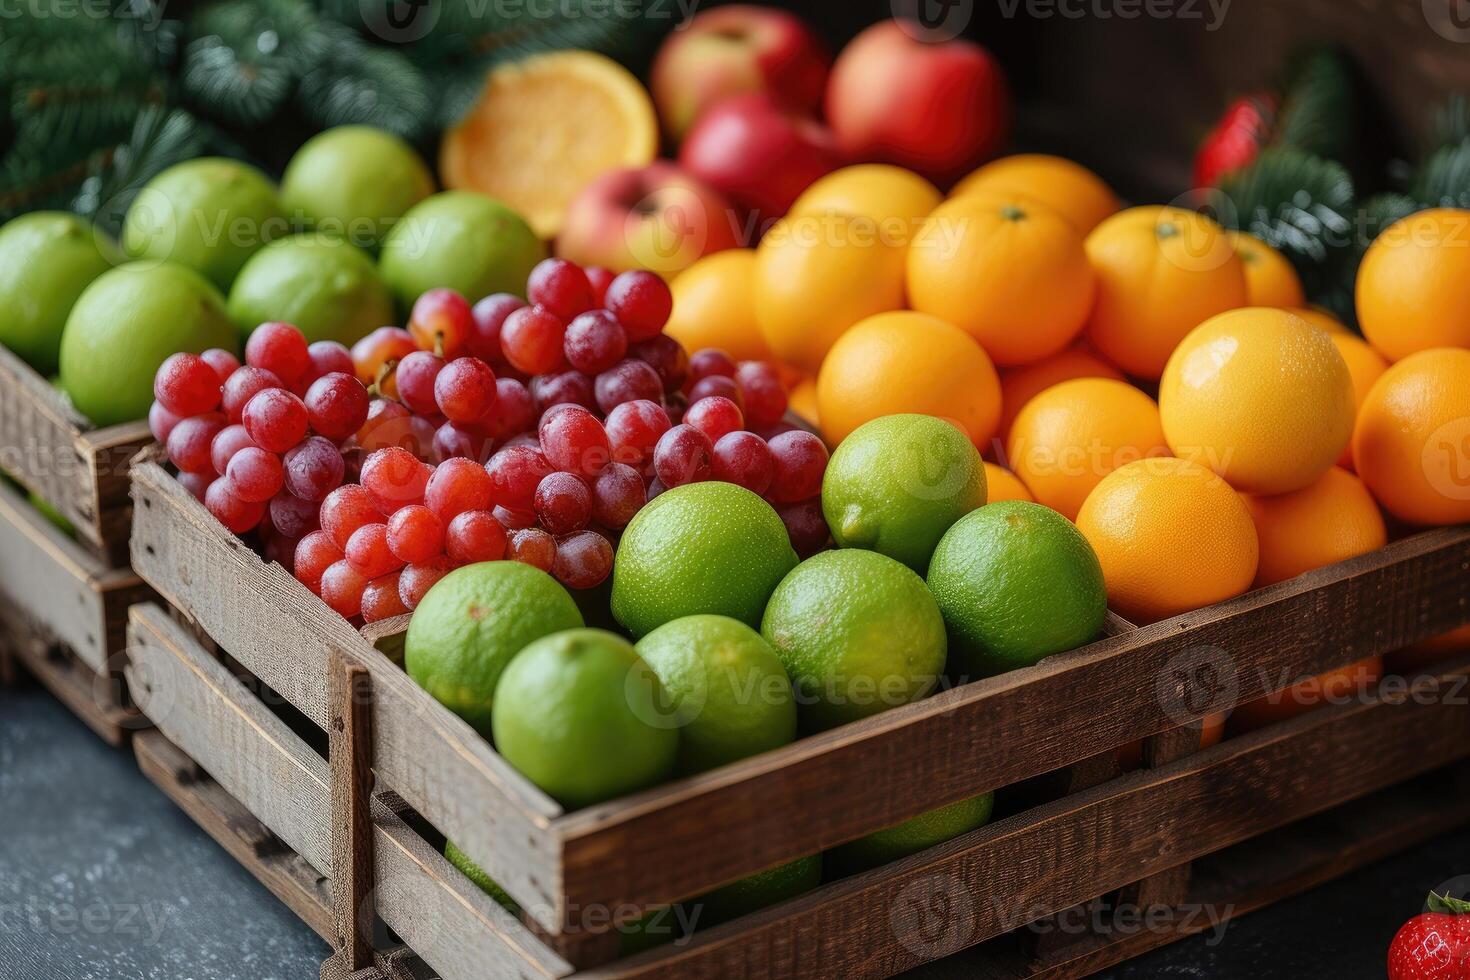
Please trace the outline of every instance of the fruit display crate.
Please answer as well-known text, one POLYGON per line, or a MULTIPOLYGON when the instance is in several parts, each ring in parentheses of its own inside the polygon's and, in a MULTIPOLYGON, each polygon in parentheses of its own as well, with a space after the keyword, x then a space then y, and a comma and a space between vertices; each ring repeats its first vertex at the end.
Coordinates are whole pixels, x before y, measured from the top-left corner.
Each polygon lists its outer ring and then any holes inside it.
POLYGON ((1173 905, 1190 897, 1187 863, 1470 756, 1461 662, 1437 667, 1412 688, 1326 708, 1198 752, 1199 719, 1316 674, 1446 632, 1470 620, 1470 528, 1423 531, 1373 553, 1138 630, 1114 617, 1106 638, 1028 668, 962 686, 750 759, 601 805, 566 812, 507 765, 483 738, 418 687, 391 658, 401 621, 356 631, 278 565, 267 563, 218 524, 164 469, 151 449, 133 468, 135 568, 196 632, 145 606, 133 613, 129 678, 141 706, 166 737, 319 872, 348 868, 336 890, 337 940, 353 968, 364 965, 356 914, 369 906, 424 962, 447 978, 493 975, 890 975, 1127 886, 1150 904, 1173 905), (614 962, 616 934, 591 929, 592 917, 664 905, 988 790, 1055 780, 1070 784, 958 839, 664 947, 614 962), (448 865, 435 846, 445 836, 457 844, 518 902, 525 918, 512 916, 448 865), (258 688, 305 726, 329 733, 331 764, 209 653, 196 634, 228 653, 258 688), (955 941, 915 942, 934 931, 918 919, 948 901, 955 941), (1144 739, 1144 770, 1115 776, 1116 747, 1144 739), (956 882, 968 900, 956 905, 943 891, 956 882))
POLYGON ((11 487, 0 483, 0 661, 0 676, 14 681, 20 666, 51 692, 109 744, 120 745, 147 722, 131 706, 122 683, 127 608, 150 593, 142 580, 127 567, 116 568, 64 533, 11 487))
POLYGON ((126 564, 131 504, 128 493, 127 464, 152 438, 145 420, 101 428, 92 427, 48 381, 9 350, 0 345, 0 446, 5 448, 0 468, 24 487, 49 503, 75 527, 79 543, 113 567, 126 564))

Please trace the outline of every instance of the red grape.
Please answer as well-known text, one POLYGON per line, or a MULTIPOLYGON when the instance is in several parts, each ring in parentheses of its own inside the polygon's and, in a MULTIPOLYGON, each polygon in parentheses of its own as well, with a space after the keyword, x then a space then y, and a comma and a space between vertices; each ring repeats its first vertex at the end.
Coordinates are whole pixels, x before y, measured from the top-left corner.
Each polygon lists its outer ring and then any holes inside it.
POLYGON ((537 489, 534 502, 536 512, 542 526, 553 535, 563 535, 585 528, 591 517, 592 503, 592 494, 582 479, 572 473, 559 472, 550 474, 543 479, 537 489))
POLYGON ((507 544, 507 536, 504 528, 488 510, 471 510, 460 513, 450 521, 444 535, 446 555, 456 566, 489 561, 498 561, 504 557, 507 544))
POLYGON ((449 288, 435 288, 422 293, 413 305, 408 326, 409 332, 420 349, 436 353, 451 361, 464 353, 473 330, 473 319, 469 303, 461 294, 449 288))
POLYGON ((402 447, 388 447, 374 452, 364 461, 360 477, 362 486, 367 489, 375 506, 383 515, 390 515, 400 507, 423 502, 426 489, 432 470, 412 453, 402 447))
POLYGON ((641 269, 620 273, 607 287, 604 304, 619 320, 631 341, 647 340, 661 332, 672 311, 673 299, 668 285, 656 274, 641 269))
POLYGON ((559 539, 556 544, 556 550, 551 572, 556 579, 569 588, 576 589, 587 589, 595 587, 605 580, 612 570, 614 551, 609 541, 600 534, 590 531, 581 531, 559 539))
POLYGON ((765 441, 753 433, 743 431, 729 432, 716 441, 713 448, 712 477, 716 480, 732 483, 746 488, 759 495, 764 495, 771 485, 774 473, 774 463, 771 452, 765 441))
POLYGON ((601 422, 589 411, 579 406, 563 405, 542 418, 538 435, 546 459, 558 470, 591 477, 610 461, 610 447, 608 437, 601 422))
POLYGON ((787 410, 788 395, 774 366, 759 361, 744 361, 738 366, 734 379, 741 392, 743 407, 747 424, 753 427, 773 425, 781 420, 787 410))
POLYGON ((250 502, 266 502, 276 495, 283 486, 284 471, 280 456, 257 447, 251 446, 239 449, 228 461, 226 475, 234 492, 243 500, 250 502))
POLYGON ((671 337, 660 334, 629 347, 629 355, 650 365, 660 377, 666 394, 680 389, 688 373, 689 359, 683 347, 671 337))
POLYGON ((532 511, 525 512, 511 509, 498 505, 491 511, 495 518, 508 530, 519 530, 536 526, 537 522, 536 514, 532 511))
POLYGON ((739 387, 733 379, 720 375, 710 375, 695 382, 688 392, 688 403, 692 405, 703 399, 716 396, 727 398, 744 411, 743 395, 739 387))
POLYGON ((564 355, 573 368, 590 375, 595 375, 612 367, 627 354, 628 344, 626 334, 616 318, 604 309, 581 313, 569 323, 564 338, 564 355))
POLYGON ((565 404, 574 404, 590 409, 596 407, 591 379, 575 370, 534 377, 530 383, 530 392, 534 400, 536 411, 543 415, 553 406, 565 404))
POLYGON ((294 539, 299 539, 310 532, 316 531, 319 526, 319 504, 303 500, 287 492, 281 492, 271 499, 268 510, 270 523, 284 536, 294 539))
POLYGON ((398 399, 414 412, 425 415, 435 414, 439 411, 435 396, 435 385, 437 377, 446 365, 445 359, 427 350, 409 353, 398 363, 395 374, 398 399))
POLYGON ((684 415, 683 422, 700 430, 714 443, 726 435, 744 429, 744 419, 740 408, 732 401, 721 396, 712 396, 691 402, 684 415))
POLYGON ((370 401, 367 417, 355 436, 358 445, 368 453, 389 446, 401 445, 409 435, 411 412, 399 402, 378 398, 370 401))
POLYGON ((492 483, 492 500, 497 504, 522 512, 534 511, 534 493, 541 480, 555 469, 540 450, 527 446, 508 446, 495 453, 485 466, 492 483))
POLYGON ((754 431, 768 442, 777 436, 787 432, 796 431, 798 427, 790 423, 783 420, 772 425, 758 428, 754 431))
POLYGON ((497 396, 497 380, 492 369, 483 361, 474 357, 462 357, 446 365, 435 379, 433 392, 439 411, 450 421, 464 423, 479 423, 494 409, 497 396))
POLYGON ((217 412, 181 419, 170 431, 166 444, 167 455, 172 463, 181 471, 206 473, 213 469, 211 449, 213 439, 225 426, 224 418, 217 412))
POLYGON ((557 547, 555 539, 547 532, 538 528, 529 528, 513 532, 508 541, 507 557, 512 560, 528 564, 547 572, 551 571, 556 557, 557 547))
POLYGON ((201 353, 200 357, 213 368, 222 386, 228 379, 241 365, 240 361, 233 352, 219 348, 210 348, 201 353))
POLYGON ((323 501, 320 510, 320 522, 323 530, 328 533, 338 548, 344 548, 352 533, 365 524, 380 522, 383 517, 374 504, 371 494, 363 486, 356 484, 346 484, 330 492, 323 501))
POLYGON ((411 564, 401 571, 399 581, 399 593, 402 603, 410 610, 415 609, 429 590, 452 569, 450 562, 441 556, 424 563, 411 564))
POLYGON ((400 590, 401 572, 396 571, 371 580, 364 589, 361 600, 361 613, 365 623, 372 623, 408 613, 408 609, 401 599, 400 590))
POLYGON ((479 427, 446 422, 436 430, 433 442, 434 458, 439 462, 454 458, 463 458, 481 462, 485 460, 490 440, 489 436, 479 427))
MULTIPOLYGON (((533 397, 526 385, 508 377, 497 377, 496 384, 497 393, 495 410, 486 424, 487 429, 497 438, 503 439, 531 428, 537 417, 537 411, 533 397)), ((592 401, 589 395, 588 404, 592 401)))
POLYGON ((171 354, 160 366, 155 375, 153 389, 156 400, 176 416, 187 417, 212 411, 220 405, 222 383, 214 368, 199 355, 185 352, 171 354))
POLYGON ((166 443, 169 435, 176 424, 180 421, 180 417, 166 408, 162 403, 155 400, 151 405, 148 416, 148 421, 150 432, 159 443, 166 443))
POLYGON ((768 444, 774 463, 773 479, 766 497, 774 503, 791 503, 805 500, 820 493, 822 481, 829 457, 828 450, 818 437, 807 431, 797 429, 777 435, 768 444))
POLYGON ((353 618, 360 614, 363 594, 368 584, 368 579, 359 572, 347 560, 341 560, 327 567, 322 574, 320 593, 322 599, 328 606, 346 618, 353 618))
POLYGON ((287 451, 283 456, 285 486, 294 496, 307 501, 321 501, 342 484, 345 476, 345 463, 340 451, 328 440, 320 436, 313 436, 287 451))
POLYGON ((671 422, 665 409, 655 401, 640 399, 621 403, 608 414, 605 424, 613 460, 640 468, 652 460, 655 446, 661 436, 671 428, 671 422))
POLYGON ((663 384, 657 372, 644 361, 625 359, 595 377, 594 387, 597 404, 604 414, 610 413, 616 406, 633 400, 644 399, 658 402, 663 396, 663 384))
POLYGON ((563 320, 542 306, 528 306, 512 312, 505 320, 500 336, 503 352, 510 365, 529 374, 546 374, 561 370, 565 364, 563 346, 566 326, 563 320))
POLYGON ((583 270, 592 289, 594 307, 600 307, 604 305, 607 288, 616 275, 606 268, 594 266, 586 266, 583 270))
POLYGON ((462 458, 451 458, 440 464, 428 480, 424 496, 425 505, 443 522, 448 522, 461 513, 473 510, 487 510, 492 506, 493 482, 485 467, 473 460, 462 458))
POLYGON ((261 448, 271 452, 283 453, 306 438, 309 422, 309 414, 301 398, 283 389, 273 388, 258 392, 245 406, 240 419, 253 441, 261 448))
POLYGON ((569 319, 593 307, 595 302, 592 286, 583 270, 567 260, 558 258, 547 258, 538 263, 531 272, 527 284, 527 297, 531 303, 541 305, 563 319, 569 319))
POLYGON ((425 505, 411 505, 397 510, 388 521, 387 543, 393 554, 406 563, 421 563, 429 561, 442 553, 444 544, 444 523, 425 505))
POLYGON ((320 593, 322 574, 326 568, 345 557, 341 549, 325 531, 318 530, 307 533, 298 543, 295 550, 293 566, 293 575, 314 593, 320 593))
POLYGON ((310 427, 317 433, 335 442, 340 442, 359 430, 367 419, 370 403, 368 392, 358 380, 349 373, 330 372, 314 380, 307 390, 303 400, 307 410, 310 427))
POLYGON ((202 503, 205 499, 205 495, 209 486, 215 478, 216 474, 209 472, 192 473, 188 472, 180 472, 177 477, 179 483, 193 496, 202 503))
POLYGON ((234 533, 243 534, 259 525, 266 512, 266 504, 262 502, 251 502, 243 500, 232 488, 227 477, 217 477, 206 490, 204 502, 207 509, 221 524, 234 533))
POLYGON ((245 366, 233 373, 223 386, 222 395, 222 407, 229 421, 233 423, 241 421, 244 407, 257 394, 263 391, 285 388, 280 379, 272 372, 255 367, 245 366))
POLYGON ((713 447, 711 441, 703 432, 686 423, 671 428, 659 439, 654 452, 654 465, 658 478, 665 487, 675 487, 708 479, 711 472, 713 447))
POLYGON ((649 503, 656 497, 667 489, 661 481, 656 477, 648 484, 646 499, 649 503))
MULTIPOLYGON (((365 385, 378 384, 390 376, 393 369, 402 358, 418 349, 413 337, 409 332, 399 327, 384 326, 376 329, 355 343, 350 351, 357 379, 365 385)), ((396 385, 392 390, 382 390, 385 396, 392 397, 396 391, 396 385)))
POLYGON ((697 382, 708 376, 721 376, 733 378, 737 370, 736 362, 725 351, 715 348, 705 348, 689 356, 685 385, 687 389, 697 382))
POLYGON ((330 373, 341 373, 355 377, 356 371, 350 352, 346 346, 336 341, 324 340, 311 343, 308 347, 308 352, 310 363, 305 379, 308 384, 330 373))
POLYGON ((367 578, 376 578, 401 568, 406 563, 395 555, 389 546, 387 525, 382 523, 370 523, 360 527, 350 536, 344 550, 347 561, 359 572, 367 578))
POLYGON ((641 475, 631 466, 618 462, 613 462, 598 475, 592 487, 592 515, 597 523, 614 530, 624 528, 645 502, 645 488, 641 475))
POLYGON ((300 330, 290 324, 279 322, 268 322, 259 325, 251 332, 245 346, 245 361, 247 365, 273 372, 286 386, 295 387, 305 377, 311 365, 310 357, 306 341, 300 330))
POLYGON ((521 298, 507 293, 497 293, 486 297, 477 302, 472 309, 472 329, 467 346, 468 354, 481 358, 493 366, 498 366, 506 363, 501 343, 501 332, 505 319, 514 311, 527 305, 521 298))
POLYGON ((830 532, 823 514, 820 496, 814 496, 809 499, 777 508, 777 512, 785 525, 793 547, 799 557, 804 559, 823 549, 830 539, 830 532))

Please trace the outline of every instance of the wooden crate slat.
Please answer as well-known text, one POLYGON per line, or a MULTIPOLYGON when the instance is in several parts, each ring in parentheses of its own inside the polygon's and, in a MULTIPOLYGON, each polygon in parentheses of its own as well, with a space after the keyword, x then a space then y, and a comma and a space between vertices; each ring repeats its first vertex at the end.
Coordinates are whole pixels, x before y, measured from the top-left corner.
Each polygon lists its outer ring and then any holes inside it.
MULTIPOLYGON (((17 614, 17 610, 0 605, 0 671, 22 668, 108 745, 122 748, 138 732, 150 726, 148 720, 126 700, 120 675, 102 675, 55 643, 54 639, 39 635, 35 623, 17 614)), ((8 680, 0 675, 0 684, 8 680)))
MULTIPOLYGON (((820 850, 957 800, 1064 767, 1112 746, 1177 728, 1184 699, 1174 694, 1177 667, 1203 651, 1234 667, 1233 705, 1300 679, 1440 633, 1470 621, 1470 527, 1426 531, 1385 548, 1197 612, 1112 636, 1028 668, 976 682, 700 776, 569 814, 556 822, 566 842, 563 888, 575 904, 616 896, 642 906, 680 899, 765 867, 820 850), (763 817, 773 812, 784 816, 775 831, 763 817)), ((1194 718, 1218 709, 1219 704, 1203 703, 1194 718)))
MULTIPOLYGON (((1327 707, 1152 770, 1145 770, 1001 821, 894 864, 826 886, 816 892, 698 935, 682 948, 659 949, 583 975, 600 979, 625 976, 686 978, 815 973, 853 977, 884 977, 999 935, 1039 916, 1083 902, 1148 875, 1295 821, 1470 755, 1463 704, 1453 697, 1435 700, 1411 696, 1398 704, 1372 699, 1360 704, 1327 707), (952 921, 947 932, 915 947, 919 911, 938 895, 969 913, 952 921)), ((1463 684, 1470 661, 1444 668, 1440 690, 1463 684)), ((1416 680, 1417 692, 1429 690, 1435 676, 1416 680)))
POLYGON ((125 607, 146 593, 141 579, 128 569, 113 570, 59 530, 10 487, 0 484, 0 601, 8 602, 62 643, 95 672, 109 671, 109 660, 124 648, 125 607))
POLYGON ((553 801, 503 761, 480 735, 444 708, 279 565, 268 564, 225 529, 161 467, 150 461, 134 465, 133 563, 143 578, 208 632, 234 658, 324 728, 327 720, 327 656, 332 648, 353 652, 371 672, 374 692, 373 761, 379 777, 487 869, 506 890, 550 928, 561 921, 558 852, 550 821, 562 811, 553 801))

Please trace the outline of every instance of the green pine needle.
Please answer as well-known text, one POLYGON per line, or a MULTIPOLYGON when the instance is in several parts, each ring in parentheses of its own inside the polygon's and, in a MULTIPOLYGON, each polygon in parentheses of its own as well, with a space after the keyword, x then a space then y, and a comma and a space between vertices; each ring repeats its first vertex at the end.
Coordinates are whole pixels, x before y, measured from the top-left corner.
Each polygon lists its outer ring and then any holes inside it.
POLYGON ((1443 147, 1431 155, 1420 169, 1410 189, 1410 195, 1426 207, 1443 207, 1470 208, 1470 136, 1457 144, 1443 147))
POLYGON ((1353 144, 1357 114, 1353 77, 1350 66, 1339 52, 1330 47, 1314 47, 1299 53, 1290 68, 1284 96, 1278 115, 1275 141, 1280 145, 1295 147, 1328 159, 1343 160, 1350 155, 1353 144))

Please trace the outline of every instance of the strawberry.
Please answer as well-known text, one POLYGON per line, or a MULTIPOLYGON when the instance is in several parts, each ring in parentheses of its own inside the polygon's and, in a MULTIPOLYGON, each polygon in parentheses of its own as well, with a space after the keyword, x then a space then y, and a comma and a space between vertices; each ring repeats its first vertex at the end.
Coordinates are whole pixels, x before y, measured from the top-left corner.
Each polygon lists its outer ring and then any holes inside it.
POLYGON ((1388 950, 1387 969, 1389 980, 1470 980, 1470 901, 1431 892, 1426 905, 1427 911, 1412 918, 1395 935, 1388 950))
POLYGON ((1214 187, 1224 173, 1244 167, 1254 161, 1260 150, 1269 140, 1275 119, 1277 100, 1272 94, 1263 92, 1240 98, 1230 105, 1201 143, 1194 162, 1194 185, 1198 188, 1214 187))

